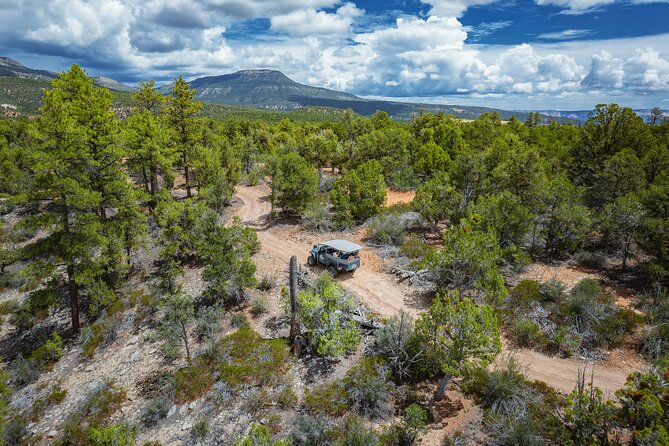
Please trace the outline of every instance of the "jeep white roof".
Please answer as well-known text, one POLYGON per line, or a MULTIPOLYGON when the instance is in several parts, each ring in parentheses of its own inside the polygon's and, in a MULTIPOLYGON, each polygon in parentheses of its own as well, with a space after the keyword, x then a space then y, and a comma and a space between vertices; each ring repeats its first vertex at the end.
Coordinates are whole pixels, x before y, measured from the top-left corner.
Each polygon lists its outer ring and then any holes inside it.
POLYGON ((332 248, 338 251, 345 252, 352 252, 359 251, 362 247, 352 242, 345 240, 333 240, 321 243, 321 245, 327 246, 332 248))

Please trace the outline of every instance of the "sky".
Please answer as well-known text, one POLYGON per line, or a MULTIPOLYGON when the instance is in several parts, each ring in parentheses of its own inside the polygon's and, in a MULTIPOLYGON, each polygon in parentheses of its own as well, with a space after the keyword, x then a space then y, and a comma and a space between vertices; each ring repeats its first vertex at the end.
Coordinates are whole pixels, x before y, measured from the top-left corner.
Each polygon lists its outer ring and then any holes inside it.
POLYGON ((187 79, 248 69, 264 68, 280 70, 297 82, 344 91, 366 97, 417 102, 488 106, 506 109, 550 109, 569 110, 592 109, 596 104, 613 102, 636 108, 669 107, 669 0, 325 0, 0 0, 0 55, 11 57, 29 67, 61 71, 78 62, 91 75, 103 75, 131 84, 151 78, 162 84, 181 74, 187 79))

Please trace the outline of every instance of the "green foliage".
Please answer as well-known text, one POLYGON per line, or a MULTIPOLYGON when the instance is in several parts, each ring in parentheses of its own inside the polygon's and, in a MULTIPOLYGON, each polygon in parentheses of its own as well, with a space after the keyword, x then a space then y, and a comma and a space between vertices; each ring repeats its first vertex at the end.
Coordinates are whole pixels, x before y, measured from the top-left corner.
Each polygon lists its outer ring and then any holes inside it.
POLYGON ((191 361, 191 354, 189 336, 189 332, 194 321, 194 304, 193 299, 183 293, 167 294, 161 301, 161 305, 165 311, 163 319, 159 327, 158 334, 161 339, 165 340, 166 344, 175 346, 180 345, 184 347, 188 361, 191 361))
POLYGON ((124 422, 119 422, 106 427, 102 427, 98 428, 94 427, 90 428, 88 433, 91 446, 134 446, 138 431, 137 427, 124 422))
POLYGON ((412 343, 414 335, 414 322, 408 313, 401 311, 398 315, 394 316, 387 321, 376 333, 375 349, 381 357, 385 359, 396 382, 400 383, 408 381, 413 375, 421 353, 417 351, 416 346, 412 343))
POLYGON ((377 244, 401 246, 406 236, 408 223, 401 214, 393 213, 384 213, 374 218, 366 227, 366 237, 377 244))
POLYGON ((526 307, 535 302, 539 301, 541 297, 540 284, 533 280, 525 279, 522 280, 510 291, 509 296, 514 306, 521 306, 526 307))
POLYGON ((175 376, 176 402, 180 404, 198 399, 203 395, 208 392, 211 387, 215 382, 211 365, 206 360, 206 358, 197 357, 193 363, 176 371, 175 376))
POLYGON ((566 406, 564 410, 564 421, 570 433, 573 443, 577 445, 609 444, 609 433, 615 425, 615 404, 604 397, 602 391, 591 382, 586 386, 584 372, 582 372, 576 387, 566 399, 566 406))
POLYGON ((244 313, 237 313, 233 314, 230 320, 230 325, 234 328, 238 328, 243 326, 248 325, 248 319, 244 313))
POLYGON ((669 173, 663 172, 656 177, 654 181, 641 196, 644 212, 641 222, 642 231, 639 236, 641 244, 645 251, 653 257, 654 269, 654 276, 664 279, 669 276, 669 243, 666 242, 669 238, 669 173))
POLYGON ((239 304, 246 299, 245 289, 256 285, 255 273, 256 268, 251 258, 252 254, 259 249, 259 243, 255 232, 250 228, 243 226, 237 221, 226 227, 219 225, 217 215, 210 214, 201 220, 198 231, 199 236, 198 251, 207 265, 203 272, 203 278, 208 285, 204 295, 213 301, 220 301, 226 305, 239 304))
POLYGON ((141 416, 142 421, 146 426, 150 427, 155 425, 162 419, 166 417, 171 406, 171 402, 164 396, 160 396, 153 399, 149 402, 141 416))
POLYGON ((84 330, 82 334, 83 341, 82 348, 82 354, 84 357, 89 359, 93 357, 100 346, 110 342, 116 337, 116 328, 113 319, 109 317, 105 317, 98 320, 84 330))
POLYGON ((202 103, 194 100, 195 90, 191 89, 186 81, 180 76, 175 81, 168 99, 165 111, 167 122, 174 135, 173 141, 175 150, 179 158, 178 164, 184 169, 184 173, 187 196, 189 199, 192 195, 191 188, 192 183, 191 172, 194 160, 198 155, 200 148, 198 140, 200 129, 200 124, 196 116, 202 107, 202 103))
POLYGON ((50 369, 64 354, 62 338, 58 334, 54 332, 49 339, 46 340, 42 345, 32 352, 29 359, 38 367, 42 369, 50 369))
POLYGON ((544 248, 545 252, 552 256, 559 257, 569 252, 573 252, 581 246, 591 223, 589 210, 580 203, 583 195, 583 189, 576 186, 563 176, 559 176, 548 181, 543 195, 539 213, 538 225, 545 244, 544 248))
POLYGON ((114 445, 114 441, 121 441, 123 445, 133 444, 136 433, 135 428, 124 423, 116 424, 110 424, 110 418, 120 407, 126 399, 126 392, 123 388, 117 387, 112 381, 105 381, 90 393, 80 410, 73 414, 66 422, 64 435, 61 440, 62 444, 79 446, 114 445))
POLYGON ((403 445, 412 446, 417 440, 419 435, 426 430, 428 418, 428 412, 420 406, 414 403, 406 407, 403 412, 402 422, 392 427, 388 436, 390 444, 399 445, 403 445))
POLYGON ((356 323, 350 318, 350 314, 357 308, 352 296, 344 292, 340 285, 332 279, 329 275, 324 273, 317 280, 313 287, 302 292, 297 297, 302 325, 309 331, 309 343, 315 352, 321 356, 336 357, 356 348, 360 340, 360 335, 356 323))
POLYGON ((181 403, 191 401, 200 397, 209 391, 214 383, 216 377, 235 389, 245 386, 253 386, 262 387, 275 383, 285 374, 288 364, 288 351, 284 340, 264 340, 247 325, 243 325, 235 332, 222 338, 206 353, 196 357, 189 365, 176 371, 175 376, 176 402, 181 403))
POLYGON ((291 444, 286 440, 273 440, 272 437, 271 431, 265 426, 257 424, 253 424, 248 434, 243 438, 235 440, 235 446, 288 446, 291 444))
POLYGON ((308 412, 313 415, 321 415, 340 416, 346 413, 351 408, 343 381, 338 380, 331 383, 320 384, 307 389, 305 393, 304 404, 308 412))
POLYGON ((351 368, 342 381, 347 393, 350 407, 358 414, 371 418, 384 418, 392 414, 393 410, 392 399, 393 385, 387 381, 388 372, 386 368, 380 363, 371 359, 363 359, 361 363, 351 368))
POLYGON ((433 177, 417 189, 413 204, 416 210, 420 213, 423 218, 429 222, 432 230, 436 230, 438 224, 447 220, 454 224, 458 222, 464 211, 464 206, 462 194, 458 192, 451 183, 449 176, 445 173, 439 173, 433 177))
POLYGON ((52 83, 52 89, 45 92, 40 116, 34 132, 30 163, 31 189, 15 198, 17 202, 34 206, 39 212, 26 218, 23 224, 33 228, 40 228, 51 235, 36 241, 29 251, 44 257, 52 267, 64 266, 69 295, 72 323, 75 332, 79 331, 79 294, 84 293, 94 304, 105 303, 99 299, 101 290, 108 293, 119 284, 119 280, 130 260, 131 251, 139 246, 144 232, 144 222, 136 203, 136 195, 122 165, 123 154, 118 142, 119 126, 111 107, 111 95, 108 90, 94 87, 93 82, 79 66, 73 65, 69 71, 60 74, 52 83))
POLYGON ((317 201, 319 177, 315 169, 303 158, 295 152, 288 152, 284 154, 277 154, 269 160, 268 168, 271 179, 270 185, 271 189, 270 199, 273 206, 278 205, 284 213, 294 213, 299 214, 305 211, 317 201))
POLYGON ((424 313, 417 321, 415 331, 416 343, 424 349, 420 361, 421 371, 429 377, 441 373, 454 378, 477 369, 484 368, 493 361, 495 357, 501 350, 500 334, 493 308, 485 304, 480 306, 465 298, 461 298, 455 291, 447 296, 437 296, 428 312, 424 313))
POLYGON ((602 226, 606 234, 607 240, 618 253, 622 261, 622 268, 625 269, 629 257, 632 249, 632 243, 639 240, 644 210, 637 196, 633 194, 628 194, 617 198, 611 203, 607 204, 604 208, 600 218, 602 226))
POLYGON ((429 254, 426 260, 427 266, 436 285, 443 290, 455 290, 464 295, 471 293, 483 296, 488 302, 499 302, 506 294, 504 281, 499 268, 501 264, 501 251, 495 233, 491 231, 483 232, 472 229, 467 221, 463 221, 460 225, 443 233, 444 247, 429 254))
POLYGON ((648 441, 654 437, 659 438, 666 438, 667 434, 666 429, 668 404, 667 377, 667 368, 653 370, 647 373, 635 372, 628 376, 624 387, 615 392, 621 408, 619 416, 625 425, 629 426, 638 444, 652 444, 641 441, 642 437, 648 441))
POLYGON ((468 208, 469 219, 474 222, 484 231, 491 229, 494 230, 502 247, 513 245, 522 246, 524 243, 534 217, 530 212, 528 208, 522 204, 520 198, 508 191, 504 191, 499 194, 495 194, 482 196, 477 199, 475 204, 468 208))
POLYGON ((264 340, 248 326, 243 325, 236 332, 223 338, 217 346, 217 355, 228 360, 221 363, 219 367, 221 379, 233 387, 238 387, 243 385, 264 386, 274 382, 285 373, 289 364, 287 347, 284 341, 280 339, 272 340, 264 340))
POLYGON ((330 198, 333 204, 337 219, 340 224, 345 225, 353 221, 363 221, 379 213, 386 199, 386 185, 380 164, 375 160, 370 160, 347 172, 333 184, 333 188, 330 192, 330 198))
POLYGON ((308 229, 316 231, 330 231, 333 227, 333 223, 328 209, 326 205, 320 201, 316 201, 307 207, 302 214, 302 224, 308 229))
POLYGON ((209 430, 209 425, 207 420, 204 416, 197 419, 192 428, 191 433, 192 438, 197 442, 203 441, 206 437, 209 430))

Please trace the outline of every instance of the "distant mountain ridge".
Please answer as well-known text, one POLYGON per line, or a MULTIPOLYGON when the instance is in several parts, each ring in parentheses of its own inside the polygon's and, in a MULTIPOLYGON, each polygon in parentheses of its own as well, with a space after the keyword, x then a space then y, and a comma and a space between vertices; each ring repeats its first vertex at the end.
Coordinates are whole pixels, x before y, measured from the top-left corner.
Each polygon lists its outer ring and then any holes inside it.
MULTIPOLYGON (((51 80, 57 77, 57 73, 44 70, 34 69, 26 67, 17 61, 7 57, 0 57, 0 76, 17 77, 25 79, 42 80, 51 80)), ((110 78, 101 76, 99 77, 94 77, 95 84, 99 86, 108 88, 119 91, 136 91, 136 87, 132 87, 110 78)))
POLYGON ((24 66, 18 62, 8 57, 0 57, 0 76, 20 77, 20 78, 40 80, 49 80, 55 78, 56 74, 49 71, 43 70, 32 69, 24 66))
MULTIPOLYGON (((380 110, 386 111, 393 119, 407 120, 420 113, 429 112, 436 113, 441 112, 463 119, 475 119, 483 113, 499 113, 501 120, 508 120, 513 116, 524 121, 529 113, 522 111, 510 111, 485 107, 417 103, 364 99, 349 93, 301 84, 292 80, 280 71, 265 69, 253 69, 215 76, 202 77, 190 81, 190 86, 196 90, 196 97, 201 100, 215 104, 260 108, 275 111, 289 111, 304 108, 324 107, 334 109, 351 109, 362 116, 369 116, 380 110)), ((38 96, 40 89, 49 86, 29 86, 24 82, 35 81, 43 82, 52 80, 58 74, 48 71, 29 68, 8 57, 0 57, 0 76, 8 79, 17 78, 24 80, 21 88, 32 90, 33 96, 38 96)), ((94 79, 97 85, 121 92, 131 92, 137 89, 110 78, 101 76, 94 79)), ((26 100, 16 96, 17 91, 8 90, 0 93, 0 97, 12 98, 7 105, 14 105, 25 111, 32 108, 36 99, 26 100)), ((168 94, 172 84, 159 87, 162 94, 168 94)), ((1 89, 10 87, 11 82, 5 82, 0 85, 1 89)), ((555 116, 557 120, 563 122, 573 118, 566 118, 555 116)), ((152 76, 148 72, 147 79, 152 76)))
MULTIPOLYGON (((588 118, 592 110, 563 111, 557 110, 536 110, 540 113, 546 116, 550 117, 576 120, 581 121, 587 121, 588 118)), ((633 111, 647 122, 650 122, 650 109, 633 109, 633 111)), ((665 118, 669 118, 669 110, 663 108, 663 115, 665 118)))
MULTIPOLYGON (((413 103, 364 99, 349 93, 297 83, 281 72, 275 70, 261 69, 259 70, 245 70, 223 75, 198 78, 188 82, 196 91, 196 97, 200 100, 229 105, 237 105, 259 107, 275 110, 292 110, 303 107, 316 106, 344 109, 350 108, 359 115, 368 116, 380 110, 386 111, 393 118, 407 120, 417 113, 426 112, 441 112, 452 114, 461 119, 474 119, 484 112, 497 112, 504 121, 514 116, 524 121, 529 113, 509 111, 484 107, 461 106, 413 103)), ((168 94, 172 83, 159 88, 163 94, 168 94)))

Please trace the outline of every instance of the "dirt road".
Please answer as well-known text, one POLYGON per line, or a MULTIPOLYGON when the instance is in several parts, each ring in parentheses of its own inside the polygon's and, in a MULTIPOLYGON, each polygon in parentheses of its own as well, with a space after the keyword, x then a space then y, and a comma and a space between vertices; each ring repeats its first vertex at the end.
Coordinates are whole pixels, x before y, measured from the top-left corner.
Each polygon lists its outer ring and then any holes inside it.
POLYGON ((513 355, 523 366, 523 372, 529 378, 543 381, 561 392, 568 393, 574 389, 579 369, 586 370, 586 382, 589 382, 594 366, 594 385, 600 388, 606 396, 613 397, 613 392, 624 385, 627 375, 635 370, 627 367, 619 368, 606 364, 594 364, 588 361, 570 358, 566 359, 554 357, 548 357, 538 352, 526 349, 513 351, 513 355))
MULTIPOLYGON (((244 203, 237 209, 237 214, 245 225, 255 228, 263 249, 273 258, 283 261, 287 265, 292 255, 297 255, 300 263, 304 263, 311 247, 309 244, 298 244, 293 240, 286 240, 277 236, 276 231, 271 228, 267 228, 267 222, 271 206, 267 199, 268 191, 265 186, 241 187, 237 188, 237 195, 244 203)), ((337 278, 344 288, 361 297, 370 310, 383 317, 395 315, 402 307, 416 316, 416 311, 405 304, 406 292, 392 283, 394 279, 389 280, 389 277, 364 269, 364 257, 362 267, 353 275, 344 272, 337 278)))
MULTIPOLYGON (((292 255, 297 255, 300 263, 305 263, 306 256, 310 248, 310 244, 284 238, 277 234, 278 230, 266 227, 271 205, 267 199, 269 191, 264 185, 250 187, 238 186, 236 195, 242 202, 236 212, 244 224, 255 229, 262 246, 262 253, 269 258, 283 262, 287 265, 292 255)), ((411 296, 397 283, 395 278, 386 274, 365 269, 363 257, 363 265, 354 275, 342 274, 337 278, 344 288, 356 294, 374 312, 381 316, 392 316, 402 309, 417 317, 418 311, 411 303, 411 296)), ((560 391, 567 393, 573 389, 579 369, 587 368, 589 377, 593 366, 586 361, 549 357, 537 352, 528 350, 520 350, 512 352, 524 367, 525 374, 529 378, 543 381, 560 391)), ((611 393, 623 385, 627 376, 638 364, 624 366, 601 364, 594 366, 594 383, 606 393, 611 393)), ((504 354, 511 352, 505 347, 504 354)))

